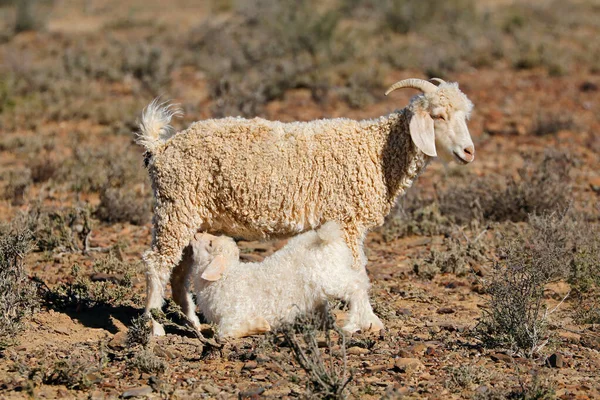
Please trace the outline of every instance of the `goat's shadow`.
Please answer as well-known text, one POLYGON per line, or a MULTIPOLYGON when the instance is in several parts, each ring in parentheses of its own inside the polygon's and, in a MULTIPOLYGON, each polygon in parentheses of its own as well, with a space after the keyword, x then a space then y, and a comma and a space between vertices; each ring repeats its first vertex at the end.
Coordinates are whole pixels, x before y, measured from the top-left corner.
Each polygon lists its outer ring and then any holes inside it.
MULTIPOLYGON (((118 321, 128 328, 132 325, 132 321, 143 314, 144 309, 128 305, 120 305, 116 306, 112 304, 104 302, 96 302, 92 305, 87 305, 84 303, 79 303, 75 301, 67 295, 60 295, 48 289, 46 285, 42 282, 34 279, 38 285, 38 290, 44 300, 44 308, 64 314, 86 327, 96 329, 102 329, 112 334, 119 332, 123 329, 115 324, 115 320, 118 321)), ((195 337, 189 330, 185 328, 186 321, 182 320, 177 313, 170 311, 168 307, 169 303, 167 301, 163 307, 163 311, 165 315, 172 323, 165 326, 165 333, 174 334, 181 336, 195 337)))

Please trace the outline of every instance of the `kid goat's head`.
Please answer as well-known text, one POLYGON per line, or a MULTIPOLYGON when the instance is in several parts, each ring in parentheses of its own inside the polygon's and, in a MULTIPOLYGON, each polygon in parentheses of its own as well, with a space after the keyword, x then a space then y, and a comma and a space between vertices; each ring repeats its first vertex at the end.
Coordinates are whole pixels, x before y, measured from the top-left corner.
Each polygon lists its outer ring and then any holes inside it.
POLYGON ((207 281, 218 281, 230 265, 238 261, 239 257, 239 250, 234 240, 226 236, 216 236, 205 233, 197 233, 191 243, 193 251, 193 259, 197 269, 197 273, 201 274, 201 278, 207 281))
POLYGON ((447 83, 435 77, 431 80, 438 82, 439 86, 421 79, 405 79, 394 84, 386 91, 386 95, 397 89, 404 88, 413 88, 424 92, 412 98, 408 108, 413 113, 409 125, 412 141, 425 155, 436 157, 440 151, 440 156, 447 160, 453 159, 463 164, 473 162, 475 155, 475 149, 466 123, 473 107, 472 102, 459 89, 457 83, 447 83))

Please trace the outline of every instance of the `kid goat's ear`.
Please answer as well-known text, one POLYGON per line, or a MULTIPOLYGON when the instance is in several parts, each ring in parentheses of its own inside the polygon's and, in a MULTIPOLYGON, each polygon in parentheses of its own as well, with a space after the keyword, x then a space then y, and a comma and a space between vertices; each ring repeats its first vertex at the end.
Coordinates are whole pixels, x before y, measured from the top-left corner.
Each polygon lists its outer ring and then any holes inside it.
POLYGON ((216 281, 220 279, 225 271, 227 266, 227 261, 223 255, 217 255, 213 260, 207 267, 203 273, 202 272, 201 278, 210 281, 216 281))

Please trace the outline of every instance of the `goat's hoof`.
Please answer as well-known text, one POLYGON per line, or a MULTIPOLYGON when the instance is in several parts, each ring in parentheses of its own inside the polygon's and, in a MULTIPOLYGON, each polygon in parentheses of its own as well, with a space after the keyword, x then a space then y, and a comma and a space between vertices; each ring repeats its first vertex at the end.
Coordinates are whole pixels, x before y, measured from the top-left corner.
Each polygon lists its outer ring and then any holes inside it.
POLYGON ((164 336, 167 334, 166 333, 163 326, 161 324, 154 320, 152 320, 152 335, 155 336, 164 336))
POLYGON ((378 332, 384 329, 385 329, 385 327, 381 320, 376 316, 374 314, 373 316, 363 330, 368 331, 374 332, 378 332))
POLYGON ((360 327, 357 324, 353 323, 348 323, 342 327, 342 331, 347 334, 351 334, 350 335, 359 331, 360 331, 360 327))

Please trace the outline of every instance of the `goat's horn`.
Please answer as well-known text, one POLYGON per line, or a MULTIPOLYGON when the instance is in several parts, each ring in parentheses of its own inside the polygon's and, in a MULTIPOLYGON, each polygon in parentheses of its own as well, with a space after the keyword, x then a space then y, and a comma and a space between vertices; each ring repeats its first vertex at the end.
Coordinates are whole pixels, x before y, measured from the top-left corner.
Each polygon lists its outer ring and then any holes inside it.
POLYGON ((407 79, 399 81, 389 87, 385 93, 386 96, 393 91, 397 89, 404 88, 412 88, 420 90, 424 93, 428 93, 433 92, 437 90, 437 86, 430 82, 420 79, 416 79, 407 79))
POLYGON ((428 80, 431 82, 437 82, 439 84, 443 84, 447 83, 442 79, 438 78, 432 78, 428 80))

